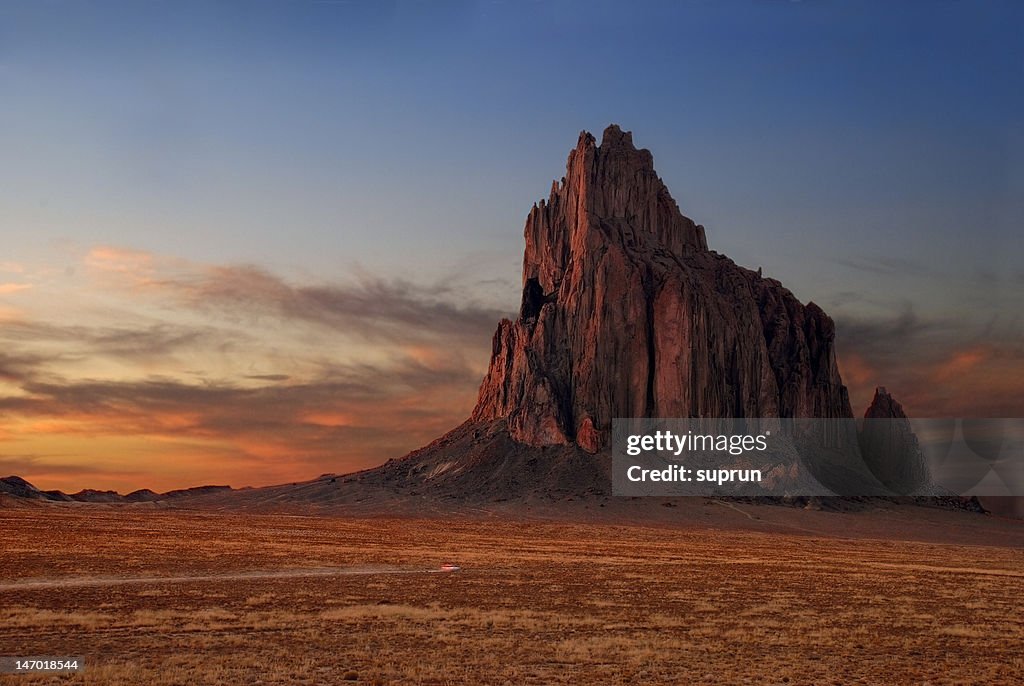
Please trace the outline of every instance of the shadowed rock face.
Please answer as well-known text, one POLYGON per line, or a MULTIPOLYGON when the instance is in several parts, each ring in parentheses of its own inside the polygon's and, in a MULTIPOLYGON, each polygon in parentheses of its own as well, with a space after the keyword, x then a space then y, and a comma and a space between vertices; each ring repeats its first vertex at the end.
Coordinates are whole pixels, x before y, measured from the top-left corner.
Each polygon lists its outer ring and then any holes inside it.
POLYGON ((0 493, 22 498, 37 499, 46 499, 46 495, 29 482, 17 476, 10 476, 8 477, 0 478, 0 493))
POLYGON ((522 307, 516 321, 502 320, 494 336, 492 357, 471 422, 505 421, 512 439, 528 446, 576 445, 593 454, 607 447, 614 417, 853 417, 836 365, 833 321, 815 304, 803 305, 782 285, 707 249, 704 228, 684 216, 654 170, 651 152, 634 148, 631 135, 614 125, 606 129, 600 145, 585 131, 569 156, 566 175, 530 213, 526 223, 522 307))
POLYGON ((887 387, 881 386, 876 388, 872 402, 864 414, 865 419, 891 419, 906 420, 907 416, 901 404, 888 392, 887 387))
POLYGON ((909 494, 930 481, 924 456, 902 405, 891 396, 885 387, 877 387, 871 404, 865 414, 865 421, 859 437, 862 456, 871 471, 885 486, 899 494, 909 494))

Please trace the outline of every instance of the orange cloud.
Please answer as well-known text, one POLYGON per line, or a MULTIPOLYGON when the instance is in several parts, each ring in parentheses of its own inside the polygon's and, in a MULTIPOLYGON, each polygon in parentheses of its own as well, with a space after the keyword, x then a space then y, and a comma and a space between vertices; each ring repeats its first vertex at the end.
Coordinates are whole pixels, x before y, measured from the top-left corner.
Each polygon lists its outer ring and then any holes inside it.
POLYGON ((861 386, 873 383, 877 377, 878 371, 864 359, 860 354, 855 353, 851 353, 841 357, 837 360, 841 375, 843 379, 848 385, 857 386, 861 386))
POLYGON ((306 423, 328 427, 352 426, 353 422, 352 414, 326 411, 314 411, 301 416, 300 420, 306 423))
MULTIPOLYGON (((423 445, 436 436, 437 427, 451 428, 464 418, 463 408, 439 406, 436 394, 429 412, 418 406, 411 412, 401 399, 382 398, 351 409, 352 401, 339 398, 340 407, 294 415, 285 408, 277 420, 266 417, 273 410, 248 402, 233 402, 203 418, 169 409, 162 412, 126 407, 123 412, 106 409, 50 419, 34 418, 11 423, 0 437, 0 473, 20 475, 42 488, 80 489, 84 487, 164 490, 214 482, 238 486, 271 484, 308 479, 324 472, 349 472, 373 466, 423 445), (61 456, 59 473, 45 460, 25 465, 10 456, 14 451, 61 456)), ((43 407, 41 411, 61 411, 43 407)))
POLYGON ((937 382, 944 382, 952 380, 968 373, 991 357, 991 352, 983 347, 976 346, 966 350, 955 351, 949 358, 938 364, 932 373, 932 378, 937 382))
POLYGON ((186 261, 156 255, 150 252, 111 246, 98 246, 90 249, 84 258, 85 267, 92 275, 114 287, 121 287, 128 285, 135 288, 156 287, 164 283, 180 270, 188 270, 192 268, 186 261))
POLYGON ((894 316, 882 316, 837 318, 837 355, 844 381, 848 385, 854 413, 862 413, 870 401, 875 386, 885 385, 903 405, 910 416, 919 417, 1005 417, 1024 416, 1024 348, 1018 323, 1013 318, 976 321, 969 316, 921 316, 911 304, 894 316))
POLYGON ((503 312, 478 306, 456 293, 367 278, 349 286, 293 286, 261 268, 194 265, 141 252, 101 246, 90 251, 85 262, 103 290, 103 303, 122 301, 114 323, 62 324, 19 317, 0 331, 0 414, 6 418, 0 440, 0 472, 19 474, 43 488, 176 488, 207 482, 258 485, 303 479, 326 472, 347 472, 374 466, 420 446, 461 422, 469 413, 486 362, 490 333, 503 312), (242 314, 251 315, 260 335, 249 334, 242 314), (326 352, 321 342, 339 341, 326 352), (362 345, 341 342, 355 336, 362 345))
POLYGON ((110 246, 98 246, 91 249, 86 256, 86 264, 91 267, 102 270, 126 273, 136 272, 140 270, 152 270, 155 258, 151 252, 121 248, 110 246))
POLYGON ((32 284, 16 283, 2 283, 0 286, 0 295, 5 295, 27 290, 32 288, 32 284))

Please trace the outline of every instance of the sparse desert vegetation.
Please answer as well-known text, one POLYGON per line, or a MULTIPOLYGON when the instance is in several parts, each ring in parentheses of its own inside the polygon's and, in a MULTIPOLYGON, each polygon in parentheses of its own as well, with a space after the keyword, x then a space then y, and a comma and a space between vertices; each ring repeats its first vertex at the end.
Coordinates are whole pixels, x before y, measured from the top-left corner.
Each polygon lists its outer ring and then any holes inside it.
POLYGON ((757 684, 1019 683, 1024 681, 1024 624, 1020 591, 1024 583, 1024 553, 1019 548, 759 532, 750 530, 559 523, 505 518, 405 519, 226 514, 80 507, 0 510, 5 549, 0 557, 0 655, 85 655, 88 670, 75 676, 5 676, 1 683, 174 684, 586 684, 752 683, 757 684), (463 571, 450 574, 431 572, 450 560, 462 564, 463 571))

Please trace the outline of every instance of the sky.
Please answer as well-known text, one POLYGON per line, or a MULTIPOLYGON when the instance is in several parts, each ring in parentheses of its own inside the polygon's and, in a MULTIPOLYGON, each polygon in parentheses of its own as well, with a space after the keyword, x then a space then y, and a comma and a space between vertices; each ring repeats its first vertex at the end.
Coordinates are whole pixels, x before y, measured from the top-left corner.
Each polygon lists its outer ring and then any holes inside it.
POLYGON ((463 420, 472 409, 497 321, 518 307, 523 223, 530 207, 559 178, 579 132, 618 123, 654 154, 656 167, 685 214, 706 226, 710 247, 780 280, 804 301, 814 300, 836 320, 839 365, 859 414, 877 385, 886 385, 914 417, 1023 416, 1024 404, 1024 5, 1018 2, 340 2, 93 2, 0 0, 0 475, 17 474, 44 488, 168 489, 202 484, 265 485, 370 467, 423 445, 463 420))

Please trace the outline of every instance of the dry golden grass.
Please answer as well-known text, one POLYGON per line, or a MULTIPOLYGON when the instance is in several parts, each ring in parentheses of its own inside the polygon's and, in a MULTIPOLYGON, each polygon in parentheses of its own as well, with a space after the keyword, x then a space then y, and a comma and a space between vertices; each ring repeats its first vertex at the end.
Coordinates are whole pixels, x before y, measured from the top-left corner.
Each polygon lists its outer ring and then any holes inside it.
POLYGON ((0 511, 3 539, 17 543, 0 554, 0 655, 66 654, 86 656, 87 672, 70 677, 7 676, 2 683, 169 684, 721 684, 947 684, 1024 682, 1024 629, 1020 588, 1024 587, 1024 555, 1020 549, 766 533, 513 521, 362 519, 117 510, 38 508, 0 511), (456 575, 426 572, 450 560, 465 566, 456 575))

